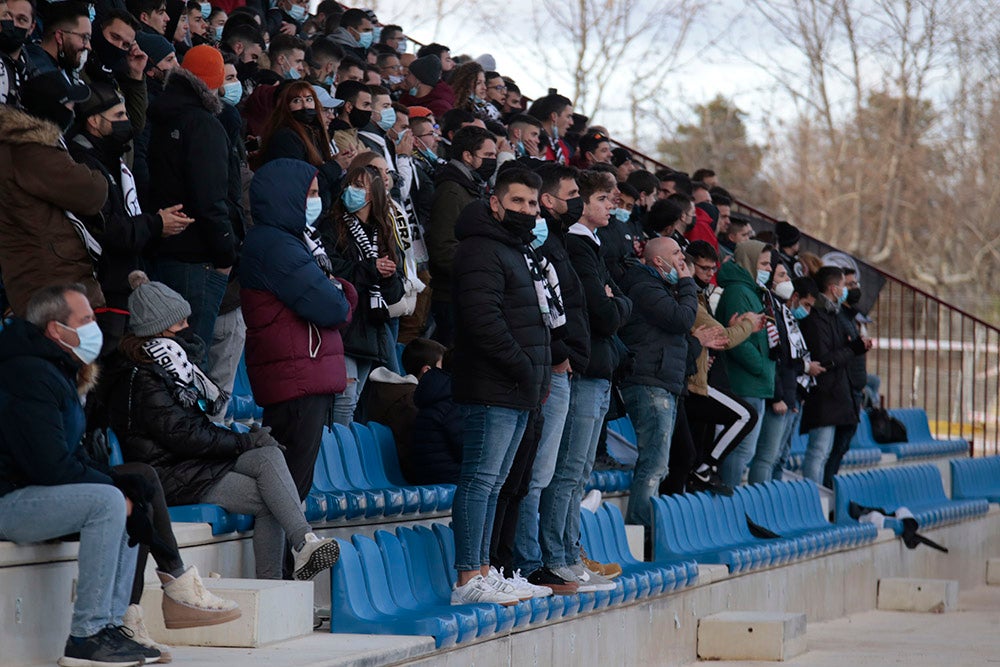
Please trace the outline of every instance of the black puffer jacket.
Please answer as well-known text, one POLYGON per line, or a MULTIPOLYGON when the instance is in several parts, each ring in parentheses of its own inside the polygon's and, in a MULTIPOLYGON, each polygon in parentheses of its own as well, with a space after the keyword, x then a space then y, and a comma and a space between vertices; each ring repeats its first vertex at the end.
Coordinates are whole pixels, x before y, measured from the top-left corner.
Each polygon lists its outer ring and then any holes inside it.
POLYGON ((634 373, 623 381, 623 385, 645 385, 659 387, 680 396, 686 384, 688 364, 688 333, 694 325, 698 306, 697 287, 692 277, 680 278, 675 286, 669 285, 650 268, 634 259, 627 264, 621 285, 634 304, 631 317, 620 333, 622 339, 635 356, 634 373))
POLYGON ((180 203, 184 206, 183 212, 196 221, 179 234, 163 240, 159 245, 158 255, 184 262, 213 264, 217 269, 231 267, 235 261, 237 241, 232 228, 228 201, 230 147, 225 129, 217 117, 221 110, 222 100, 194 75, 182 68, 176 68, 168 75, 164 91, 149 109, 151 131, 148 158, 150 177, 148 202, 143 202, 143 209, 154 211, 180 203))
POLYGON ((524 241, 494 218, 487 202, 474 202, 463 210, 456 226, 459 247, 455 256, 453 294, 457 317, 454 368, 455 394, 459 402, 529 410, 538 406, 548 387, 551 369, 550 332, 543 320, 533 281, 524 256, 524 241))
POLYGON ((547 210, 543 209, 549 232, 547 240, 537 251, 546 257, 556 270, 567 320, 563 336, 553 336, 551 344, 552 364, 556 366, 569 359, 572 369, 580 372, 588 366, 591 351, 590 328, 587 312, 587 304, 580 278, 575 270, 566 247, 566 231, 560 222, 554 219, 547 210))
POLYGON ((574 371, 586 377, 610 380, 621 359, 622 353, 621 346, 613 339, 619 330, 629 319, 633 305, 612 279, 607 266, 600 254, 600 248, 594 236, 580 225, 574 225, 567 234, 566 243, 571 262, 579 277, 584 291, 590 332, 591 350, 588 364, 582 368, 574 367, 574 371), (607 296, 606 287, 611 287, 613 297, 607 296))
POLYGON ((838 313, 839 307, 821 294, 808 316, 799 324, 810 353, 811 359, 820 363, 826 370, 816 378, 816 384, 804 403, 801 432, 806 433, 813 428, 856 424, 859 420, 860 403, 852 389, 849 377, 849 368, 859 354, 864 354, 864 342, 859 338, 853 338, 838 313))
POLYGON ((452 375, 438 368, 430 368, 421 378, 413 396, 413 401, 418 411, 413 424, 410 448, 402 453, 401 463, 406 479, 413 484, 457 483, 460 474, 463 450, 463 409, 453 400, 452 375))
POLYGON ((155 469, 161 481, 168 505, 197 504, 207 491, 232 468, 239 453, 246 449, 248 437, 213 424, 197 406, 186 407, 177 400, 173 380, 162 367, 153 363, 134 363, 117 354, 107 360, 106 370, 109 394, 108 402, 110 425, 119 439, 125 461, 147 463, 155 469))

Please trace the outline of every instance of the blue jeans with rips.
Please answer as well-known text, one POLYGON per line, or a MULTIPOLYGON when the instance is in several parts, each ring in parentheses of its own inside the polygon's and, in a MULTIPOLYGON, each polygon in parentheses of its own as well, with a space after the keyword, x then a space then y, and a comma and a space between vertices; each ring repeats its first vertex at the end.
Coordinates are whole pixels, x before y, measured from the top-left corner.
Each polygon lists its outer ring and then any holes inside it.
POLYGON ((527 423, 529 411, 485 405, 470 405, 465 408, 462 469, 453 502, 452 519, 456 551, 455 569, 459 572, 474 571, 489 563, 490 544, 497 499, 508 474, 527 423))
POLYGON ((621 390, 627 412, 635 428, 638 452, 625 519, 627 523, 652 527, 652 509, 651 502, 668 470, 670 447, 677 413, 678 397, 665 389, 649 385, 630 385, 621 390))
POLYGON ((728 486, 735 487, 741 484, 744 470, 755 454, 760 432, 764 421, 765 399, 754 397, 739 396, 742 400, 749 404, 758 414, 758 419, 754 427, 732 452, 724 459, 719 467, 719 473, 722 480, 728 486))
POLYGON ((541 494, 551 483, 554 474, 561 441, 571 401, 571 383, 568 373, 552 373, 549 395, 542 407, 543 424, 541 436, 531 474, 527 495, 521 500, 514 549, 514 567, 521 570, 525 576, 542 567, 543 563, 539 537, 539 511, 541 494))
POLYGON ((610 380, 574 375, 571 381, 570 403, 551 481, 541 494, 539 509, 539 540, 544 564, 551 569, 579 563, 580 503, 595 460, 597 444, 610 401, 610 380))
POLYGON ((39 542, 79 532, 78 568, 79 574, 70 632, 73 637, 87 637, 95 634, 110 623, 119 625, 129 603, 136 564, 137 549, 128 547, 128 537, 125 530, 126 508, 124 496, 115 486, 102 484, 67 484, 55 486, 25 486, 0 497, 0 539, 23 543, 39 542))

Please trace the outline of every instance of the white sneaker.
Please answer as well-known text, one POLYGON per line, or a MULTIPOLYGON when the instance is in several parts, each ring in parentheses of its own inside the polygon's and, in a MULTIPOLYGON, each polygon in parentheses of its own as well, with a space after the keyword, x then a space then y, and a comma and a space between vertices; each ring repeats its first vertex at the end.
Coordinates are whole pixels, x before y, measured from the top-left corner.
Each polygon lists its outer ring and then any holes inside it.
POLYGON ((492 603, 504 606, 512 606, 518 604, 520 600, 516 597, 499 591, 481 575, 477 575, 464 585, 455 587, 451 594, 451 604, 456 605, 467 604, 492 603))
POLYGON ((568 566, 556 568, 549 568, 552 572, 565 581, 570 581, 578 583, 577 593, 595 592, 600 589, 592 582, 587 579, 582 578, 568 566))
POLYGON ((161 664, 170 663, 172 659, 171 651, 170 647, 160 644, 154 641, 149 634, 144 622, 143 611, 141 607, 136 604, 131 604, 127 609, 122 620, 122 625, 129 629, 133 633, 131 639, 142 646, 160 651, 160 657, 156 662, 161 664))
POLYGON ((332 538, 321 538, 310 532, 305 535, 305 541, 301 549, 293 550, 294 556, 294 580, 311 580, 322 571, 333 566, 339 558, 339 546, 332 538))
POLYGON ((591 590, 604 591, 610 591, 616 589, 616 584, 612 581, 595 572, 587 569, 580 563, 567 567, 570 571, 577 575, 577 579, 595 587, 591 590))
POLYGON ((602 500, 602 494, 600 490, 596 489, 592 489, 583 499, 581 503, 581 507, 590 511, 596 513, 600 507, 602 500))
POLYGON ((517 598, 522 601, 530 599, 534 595, 524 590, 520 590, 508 579, 503 576, 502 572, 497 571, 497 569, 491 566, 488 575, 484 577, 485 581, 499 591, 503 593, 517 598))
MULTIPOLYGON (((522 576, 520 570, 515 570, 512 577, 505 579, 514 589, 519 598, 522 592, 529 593, 531 598, 542 598, 552 596, 553 592, 551 588, 544 586, 534 585, 522 576)), ((504 576, 502 567, 499 575, 504 576)))

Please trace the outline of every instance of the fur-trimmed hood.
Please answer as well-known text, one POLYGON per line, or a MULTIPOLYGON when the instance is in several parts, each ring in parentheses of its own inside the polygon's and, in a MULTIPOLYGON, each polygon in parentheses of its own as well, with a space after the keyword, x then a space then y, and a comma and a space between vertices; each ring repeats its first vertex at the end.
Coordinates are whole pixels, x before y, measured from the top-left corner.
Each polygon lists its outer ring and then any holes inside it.
POLYGON ((59 146, 61 135, 59 128, 53 123, 36 117, 7 105, 0 105, 0 143, 15 145, 39 144, 49 146, 59 146))
POLYGON ((204 82, 195 75, 181 66, 170 71, 164 81, 164 94, 158 97, 151 110, 158 109, 172 113, 174 109, 164 109, 164 107, 173 107, 170 92, 174 91, 187 93, 197 99, 198 103, 206 110, 213 115, 218 115, 222 109, 222 99, 218 96, 217 91, 211 91, 204 82))

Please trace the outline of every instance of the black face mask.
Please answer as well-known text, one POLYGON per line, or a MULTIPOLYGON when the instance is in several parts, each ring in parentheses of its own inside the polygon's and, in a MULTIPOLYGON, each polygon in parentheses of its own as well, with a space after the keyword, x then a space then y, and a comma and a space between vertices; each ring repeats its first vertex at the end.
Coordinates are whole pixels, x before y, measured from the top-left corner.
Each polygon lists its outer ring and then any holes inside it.
POLYGON ((497 158, 483 158, 481 165, 474 170, 477 175, 484 181, 488 181, 495 173, 497 166, 497 158))
POLYGON ((313 125, 317 115, 315 109, 310 109, 305 108, 296 110, 291 113, 292 117, 297 121, 305 125, 313 125))
POLYGON ((348 115, 348 120, 352 128, 361 129, 370 123, 372 118, 372 114, 370 110, 365 110, 357 108, 353 108, 348 115))
POLYGON ((242 82, 252 79, 257 73, 259 69, 258 63, 254 61, 250 61, 246 62, 240 62, 235 65, 238 79, 242 82))
POLYGON ((120 145, 124 148, 133 138, 133 128, 129 120, 117 120, 111 122, 111 133, 106 137, 113 143, 120 145))
POLYGON ((860 302, 861 296, 861 288, 853 288, 848 290, 847 298, 846 299, 846 303, 851 306, 856 306, 860 302))
POLYGON ((566 200, 567 209, 566 213, 560 214, 560 222, 567 227, 572 225, 579 221, 582 216, 584 205, 583 200, 581 196, 577 196, 566 200))
POLYGON ((99 59, 101 64, 113 72, 118 73, 124 72, 127 67, 127 61, 126 61, 129 51, 116 47, 105 39, 102 30, 95 30, 92 37, 93 50, 99 59))
POLYGON ((21 48, 27 39, 27 29, 15 26, 13 20, 4 20, 0 22, 0 52, 11 54, 21 48))
POLYGON ((525 243, 529 243, 534 237, 532 232, 536 223, 537 217, 532 214, 522 213, 510 210, 506 210, 503 218, 500 225, 514 234, 525 243))

